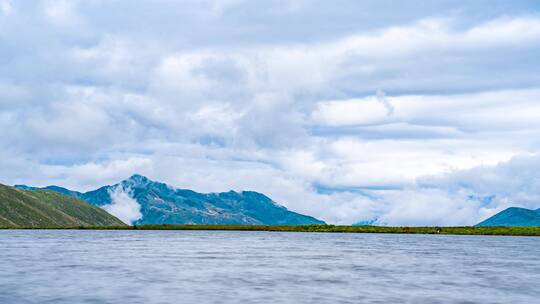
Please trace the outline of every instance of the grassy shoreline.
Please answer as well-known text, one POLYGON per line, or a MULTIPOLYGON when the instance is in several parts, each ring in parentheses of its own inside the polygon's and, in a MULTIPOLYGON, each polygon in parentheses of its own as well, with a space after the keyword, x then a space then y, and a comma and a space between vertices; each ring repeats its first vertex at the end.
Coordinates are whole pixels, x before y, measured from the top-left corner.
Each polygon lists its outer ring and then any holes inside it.
POLYGON ((293 232, 313 232, 336 233, 385 233, 408 234, 432 234, 455 235, 490 235, 523 236, 540 236, 540 227, 473 227, 469 226, 461 227, 397 227, 375 226, 350 226, 328 225, 281 226, 243 225, 143 225, 141 226, 94 226, 64 227, 0 227, 0 229, 70 229, 93 230, 187 230, 252 231, 293 232))

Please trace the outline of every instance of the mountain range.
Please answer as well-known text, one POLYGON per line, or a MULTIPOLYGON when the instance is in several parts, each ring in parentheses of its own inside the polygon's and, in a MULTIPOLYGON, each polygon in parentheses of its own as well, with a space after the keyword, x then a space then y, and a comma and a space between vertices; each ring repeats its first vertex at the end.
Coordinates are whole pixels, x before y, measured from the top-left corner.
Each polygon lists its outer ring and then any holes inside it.
POLYGON ((261 193, 251 191, 214 193, 200 193, 185 189, 177 189, 166 184, 151 180, 141 175, 136 174, 125 180, 113 185, 105 186, 89 192, 79 192, 56 186, 51 186, 39 188, 22 185, 16 185, 17 188, 28 190, 49 190, 83 200, 91 204, 102 208, 117 216, 128 224, 140 225, 147 224, 242 224, 265 225, 289 225, 324 224, 324 222, 313 217, 290 211, 261 193))
POLYGON ((480 223, 475 226, 540 226, 540 209, 533 210, 524 208, 510 207, 500 212, 480 223))
POLYGON ((118 219, 100 208, 91 205, 79 199, 51 191, 28 191, 0 184, 0 227, 31 227, 35 228, 52 227, 106 226, 123 226, 124 224, 118 219))
MULTIPOLYGON (((137 174, 114 185, 104 186, 92 191, 80 192, 57 186, 49 186, 40 188, 23 185, 12 187, 0 185, 0 226, 16 227, 77 226, 122 225, 122 223, 138 225, 151 224, 234 224, 261 225, 289 225, 324 224, 324 222, 313 217, 293 212, 278 204, 263 194, 251 191, 214 193, 199 193, 191 190, 175 188, 163 183, 157 182, 137 174)), ((534 210, 515 207, 511 207, 500 212, 475 226, 540 226, 540 209, 534 210)), ((354 225, 374 225, 372 221, 364 221, 354 225)))

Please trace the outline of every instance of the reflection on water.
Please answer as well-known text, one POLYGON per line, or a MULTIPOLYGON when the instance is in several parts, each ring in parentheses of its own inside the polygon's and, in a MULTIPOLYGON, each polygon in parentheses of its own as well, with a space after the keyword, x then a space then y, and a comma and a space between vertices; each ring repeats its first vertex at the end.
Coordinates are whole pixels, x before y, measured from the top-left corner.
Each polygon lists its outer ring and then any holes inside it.
POLYGON ((248 303, 540 303, 540 238, 526 237, 358 234, 191 231, 136 231, 0 230, 0 303, 248 303))

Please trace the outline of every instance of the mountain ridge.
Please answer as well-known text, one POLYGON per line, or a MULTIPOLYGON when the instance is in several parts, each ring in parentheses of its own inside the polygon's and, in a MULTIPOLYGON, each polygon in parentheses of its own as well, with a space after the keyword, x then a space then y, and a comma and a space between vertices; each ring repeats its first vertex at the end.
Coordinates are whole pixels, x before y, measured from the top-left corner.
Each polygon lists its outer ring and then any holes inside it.
POLYGON ((313 217, 291 211, 275 202, 264 194, 253 191, 232 191, 216 193, 200 193, 192 190, 175 188, 164 183, 151 180, 144 176, 135 174, 130 177, 116 184, 101 187, 84 193, 57 186, 49 186, 41 188, 19 185, 17 187, 31 190, 44 189, 61 192, 78 198, 98 207, 107 208, 115 204, 112 196, 122 192, 139 204, 142 217, 131 222, 136 225, 153 224, 241 224, 264 225, 287 225, 324 224, 324 222, 313 217))

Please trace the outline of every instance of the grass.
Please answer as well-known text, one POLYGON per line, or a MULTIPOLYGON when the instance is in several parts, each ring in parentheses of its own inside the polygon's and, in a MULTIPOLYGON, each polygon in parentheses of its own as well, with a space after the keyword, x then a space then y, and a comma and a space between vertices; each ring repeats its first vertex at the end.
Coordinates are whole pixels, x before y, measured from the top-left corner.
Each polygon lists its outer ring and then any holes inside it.
MULTIPOLYGON (((61 227, 42 227, 38 229, 80 229, 103 230, 210 230, 233 231, 263 231, 286 232, 311 232, 334 233, 386 233, 409 234, 431 234, 454 235, 496 235, 519 236, 540 236, 540 227, 473 227, 469 226, 459 227, 394 227, 372 226, 349 226, 327 225, 280 226, 249 225, 144 225, 140 226, 93 226, 61 227)), ((19 227, 15 229, 36 229, 32 227, 19 227)), ((4 228, 0 227, 0 229, 14 229, 8 227, 4 228)))
POLYGON ((52 191, 36 190, 38 191, 27 191, 0 184, 0 226, 7 227, 32 227, 36 228, 56 226, 73 227, 83 226, 116 225, 120 226, 124 224, 118 219, 99 207, 93 206, 81 200, 52 191))

